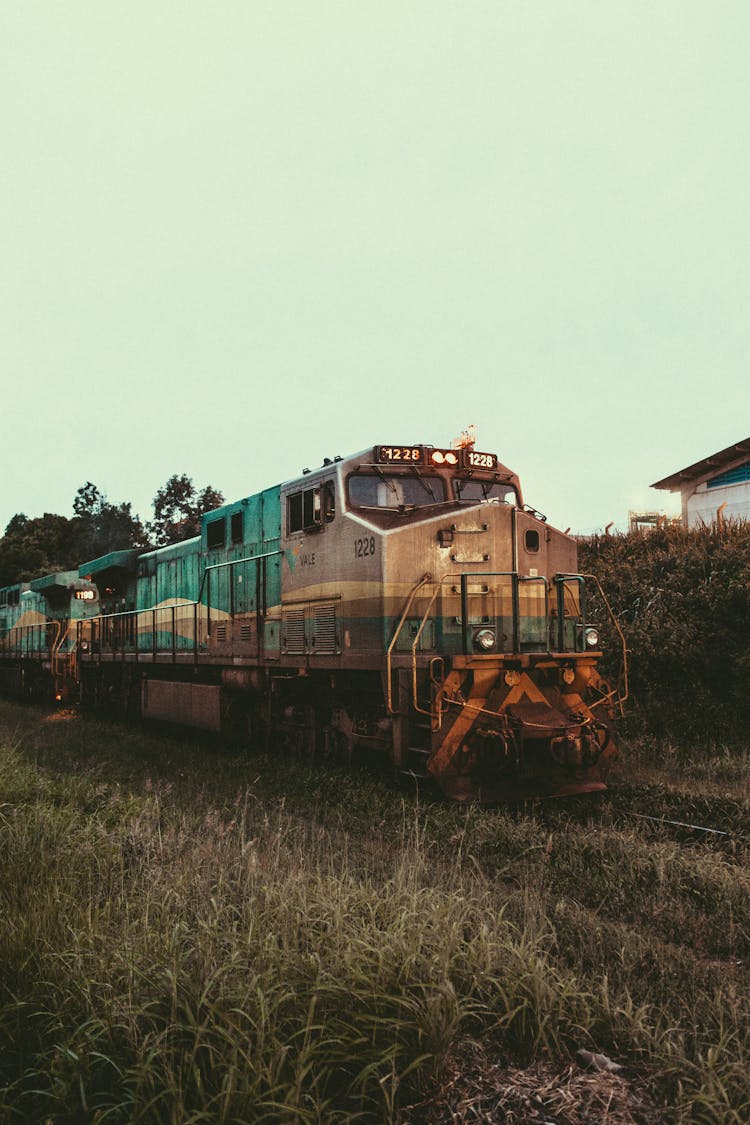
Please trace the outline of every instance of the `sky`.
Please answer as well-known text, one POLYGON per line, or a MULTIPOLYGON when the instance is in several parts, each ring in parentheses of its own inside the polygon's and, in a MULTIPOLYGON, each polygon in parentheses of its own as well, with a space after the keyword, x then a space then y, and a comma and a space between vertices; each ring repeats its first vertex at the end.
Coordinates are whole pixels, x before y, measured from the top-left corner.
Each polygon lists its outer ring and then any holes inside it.
POLYGON ((648 484, 750 435, 747 371, 750 351, 750 150, 748 143, 750 4, 745 0, 546 0, 377 0, 90 1, 4 0, 0 13, 0 531, 15 512, 71 514, 74 493, 87 480, 149 519, 154 492, 176 471, 237 499, 340 456, 380 443, 448 443, 473 422, 479 449, 493 451, 520 476, 526 499, 559 527, 586 533, 611 523, 625 528, 629 508, 679 510, 678 500, 648 484))

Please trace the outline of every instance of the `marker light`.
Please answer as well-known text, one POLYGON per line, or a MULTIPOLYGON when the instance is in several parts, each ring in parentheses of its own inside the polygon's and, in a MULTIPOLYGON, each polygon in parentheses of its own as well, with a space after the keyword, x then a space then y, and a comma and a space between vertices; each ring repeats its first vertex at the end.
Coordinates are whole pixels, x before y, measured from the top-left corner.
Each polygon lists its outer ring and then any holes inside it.
POLYGON ((458 454, 452 451, 448 451, 445 455, 444 459, 447 464, 454 466, 458 464, 458 454))
POLYGON ((439 450, 434 450, 431 455, 431 459, 435 464, 440 464, 444 463, 445 459, 444 454, 439 450))

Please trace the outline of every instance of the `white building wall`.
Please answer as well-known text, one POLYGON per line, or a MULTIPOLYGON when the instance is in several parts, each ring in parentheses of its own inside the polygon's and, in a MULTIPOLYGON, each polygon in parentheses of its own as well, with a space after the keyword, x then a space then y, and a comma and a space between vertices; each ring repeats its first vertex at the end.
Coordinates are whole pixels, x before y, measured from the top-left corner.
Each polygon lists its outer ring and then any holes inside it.
POLYGON ((717 511, 726 501, 726 506, 722 511, 723 519, 741 519, 750 520, 750 481, 720 487, 708 488, 704 481, 693 492, 683 492, 683 522, 692 527, 702 523, 709 525, 717 520, 717 511))

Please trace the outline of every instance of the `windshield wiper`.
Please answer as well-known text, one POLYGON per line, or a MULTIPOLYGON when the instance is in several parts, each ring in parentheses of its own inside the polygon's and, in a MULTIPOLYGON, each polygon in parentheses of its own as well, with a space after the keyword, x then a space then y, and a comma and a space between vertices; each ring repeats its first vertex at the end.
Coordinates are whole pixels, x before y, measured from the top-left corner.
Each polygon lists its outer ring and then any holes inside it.
POLYGON ((422 504, 403 503, 393 506, 385 506, 360 504, 356 505, 356 510, 365 510, 402 515, 410 513, 414 511, 433 507, 428 503, 422 504))
POLYGON ((392 492, 397 493, 397 489, 393 480, 387 477, 379 466, 375 465, 373 467, 378 475, 392 492))
POLYGON ((411 465, 410 468, 412 472, 416 475, 422 485, 436 503, 437 502, 437 498, 433 489, 430 479, 423 476, 415 465, 411 465))

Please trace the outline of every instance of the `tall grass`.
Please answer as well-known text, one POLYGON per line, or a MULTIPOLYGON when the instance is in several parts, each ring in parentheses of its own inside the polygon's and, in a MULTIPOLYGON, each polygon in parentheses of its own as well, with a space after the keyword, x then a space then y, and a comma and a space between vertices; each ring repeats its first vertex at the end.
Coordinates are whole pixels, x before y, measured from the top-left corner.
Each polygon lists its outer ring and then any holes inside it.
POLYGON ((43 713, 0 703, 0 1105, 8 1120, 70 1122, 396 1121, 444 1087, 443 1112, 448 1113, 447 1066, 464 1045, 480 1042, 495 1062, 522 1068, 542 1059, 564 1071, 578 1047, 606 1052, 626 1064, 630 1081, 664 1107, 664 1119, 745 1121, 750 1118, 747 866, 744 857, 697 845, 687 853, 661 832, 650 835, 617 823, 609 805, 576 818, 534 806, 521 810, 463 809, 405 799, 373 774, 346 774, 268 757, 243 758, 195 744, 163 740, 71 717, 48 722, 43 713))

